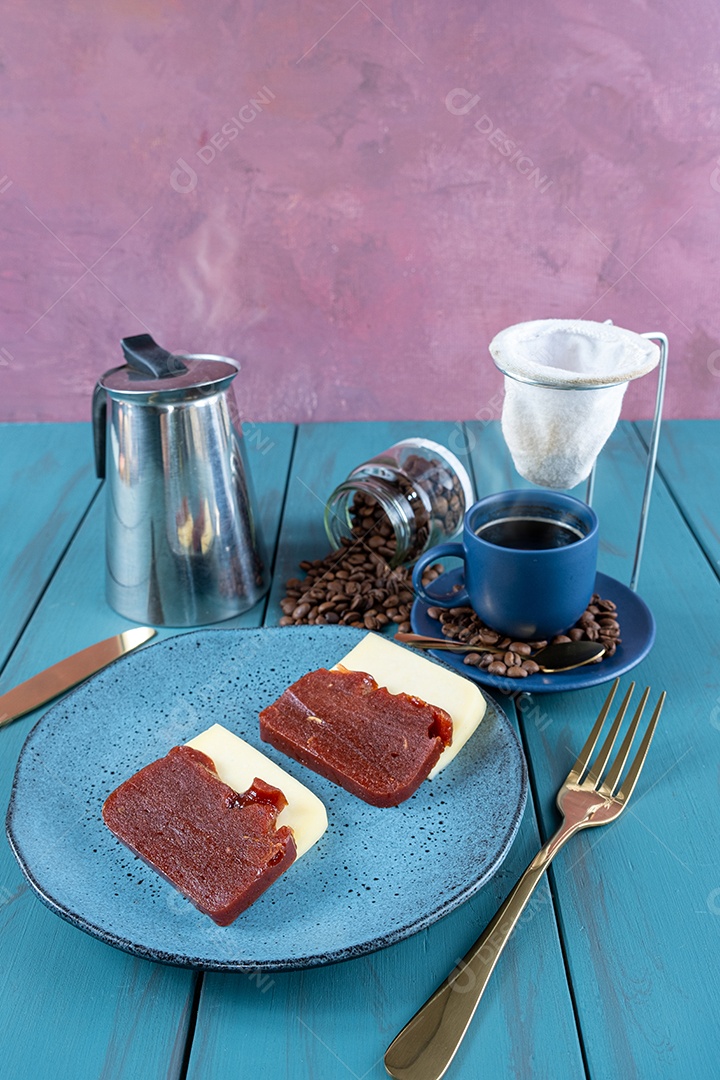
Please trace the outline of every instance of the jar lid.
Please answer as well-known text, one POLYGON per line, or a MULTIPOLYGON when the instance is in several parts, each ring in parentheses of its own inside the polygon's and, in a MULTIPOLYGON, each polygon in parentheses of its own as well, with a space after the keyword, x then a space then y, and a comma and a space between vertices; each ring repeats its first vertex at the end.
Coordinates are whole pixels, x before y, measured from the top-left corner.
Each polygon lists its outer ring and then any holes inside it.
POLYGON ((211 354, 171 354, 156 344, 150 335, 144 334, 123 339, 121 344, 127 363, 105 373, 99 380, 99 385, 111 394, 119 396, 146 397, 182 396, 188 391, 204 388, 220 388, 234 377, 240 369, 239 363, 233 359, 211 354))

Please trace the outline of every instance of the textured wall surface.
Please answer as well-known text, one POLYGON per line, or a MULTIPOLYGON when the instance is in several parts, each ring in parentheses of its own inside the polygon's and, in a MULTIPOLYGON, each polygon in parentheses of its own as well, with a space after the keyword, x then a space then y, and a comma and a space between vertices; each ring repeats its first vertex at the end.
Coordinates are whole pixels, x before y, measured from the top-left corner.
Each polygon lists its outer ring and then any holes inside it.
MULTIPOLYGON (((711 1, 519 0, 512 2, 348 0, 238 0, 74 0, 59 6, 40 0, 5 0, 1 35, 0 248, 0 419, 83 419, 96 375, 120 362, 118 338, 147 329, 170 350, 226 353, 244 362, 238 386, 242 412, 254 419, 485 418, 498 414, 501 381, 486 350, 493 333, 514 322, 545 317, 609 319, 635 330, 665 330, 672 345, 666 416, 720 416, 720 132, 719 7, 711 1)), ((630 388, 623 416, 647 416, 656 384, 652 376, 630 388)))

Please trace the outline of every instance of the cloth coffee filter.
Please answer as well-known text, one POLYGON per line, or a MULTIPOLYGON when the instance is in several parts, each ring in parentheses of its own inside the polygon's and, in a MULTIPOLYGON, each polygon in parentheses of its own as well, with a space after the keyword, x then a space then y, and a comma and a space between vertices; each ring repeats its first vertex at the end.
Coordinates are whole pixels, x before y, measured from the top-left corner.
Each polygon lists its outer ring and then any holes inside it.
POLYGON ((589 321, 551 319, 515 324, 496 335, 488 347, 498 368, 505 373, 505 394, 502 416, 502 431, 518 472, 528 481, 552 489, 569 489, 587 478, 598 455, 617 423, 627 382, 651 372, 659 363, 660 351, 657 344, 637 333, 610 324, 589 321))

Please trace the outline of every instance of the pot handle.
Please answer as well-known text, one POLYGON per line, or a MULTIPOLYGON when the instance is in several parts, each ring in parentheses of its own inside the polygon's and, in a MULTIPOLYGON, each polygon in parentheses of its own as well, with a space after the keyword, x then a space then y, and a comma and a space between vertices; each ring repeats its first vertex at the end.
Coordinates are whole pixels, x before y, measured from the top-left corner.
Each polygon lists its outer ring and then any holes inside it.
POLYGON ((93 390, 92 411, 93 435, 96 476, 100 479, 104 479, 106 475, 106 434, 107 412, 107 401, 105 388, 98 382, 93 390))
POLYGON ((121 339, 121 345, 126 363, 135 370, 155 378, 162 378, 172 375, 180 374, 188 370, 186 365, 181 358, 169 352, 157 344, 150 334, 140 334, 121 339))

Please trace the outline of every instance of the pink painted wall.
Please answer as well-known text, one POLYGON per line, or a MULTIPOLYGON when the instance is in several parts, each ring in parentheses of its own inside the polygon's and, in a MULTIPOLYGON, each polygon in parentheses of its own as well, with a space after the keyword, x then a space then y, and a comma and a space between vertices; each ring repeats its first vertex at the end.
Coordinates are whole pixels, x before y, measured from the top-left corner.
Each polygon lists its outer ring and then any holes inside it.
MULTIPOLYGON (((512 322, 541 317, 609 318, 634 330, 664 329, 672 341, 667 416, 720 416, 720 84, 717 75, 720 10, 714 0, 644 4, 631 0, 517 0, 509 4, 422 0, 318 0, 312 3, 263 0, 72 0, 65 6, 41 0, 5 0, 2 32, 0 179, 0 420, 86 419, 95 376, 120 361, 118 338, 148 329, 169 349, 226 353, 244 361, 239 387, 244 414, 256 419, 466 418, 494 408, 501 382, 486 349, 492 334, 512 322)), ((652 376, 630 388, 623 416, 648 416, 655 386, 652 376)))

